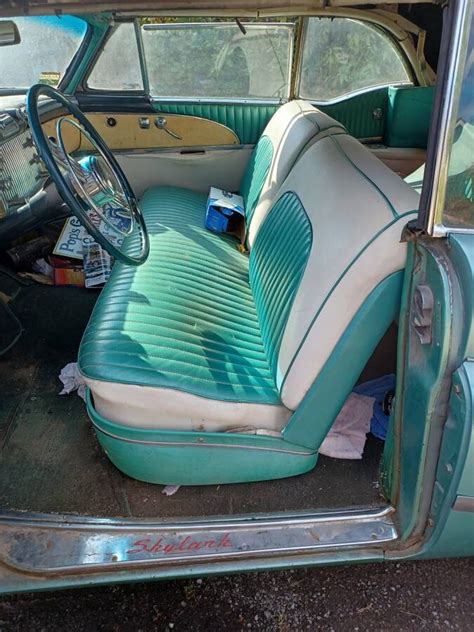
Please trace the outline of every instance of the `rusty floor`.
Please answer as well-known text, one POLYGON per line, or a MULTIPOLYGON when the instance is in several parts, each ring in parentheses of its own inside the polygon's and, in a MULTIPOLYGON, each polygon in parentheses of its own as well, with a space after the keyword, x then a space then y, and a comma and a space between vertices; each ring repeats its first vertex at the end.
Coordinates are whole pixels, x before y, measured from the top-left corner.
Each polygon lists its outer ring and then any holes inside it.
MULTIPOLYGON (((23 327, 22 337, 0 360, 2 394, 0 401, 0 504, 3 509, 45 513, 78 514, 102 516, 169 517, 222 515, 290 510, 307 510, 334 507, 375 505, 382 503, 377 481, 379 463, 383 444, 369 435, 363 459, 359 461, 342 461, 321 457, 315 469, 308 474, 284 480, 249 484, 181 488, 173 497, 162 495, 162 487, 132 480, 117 470, 101 450, 85 411, 84 403, 77 395, 59 396, 60 386, 57 376, 64 365, 75 360, 82 333, 97 296, 94 291, 31 285, 22 287, 10 305, 23 327)), ((393 328, 380 345, 362 377, 367 380, 393 370, 396 332, 393 328)))

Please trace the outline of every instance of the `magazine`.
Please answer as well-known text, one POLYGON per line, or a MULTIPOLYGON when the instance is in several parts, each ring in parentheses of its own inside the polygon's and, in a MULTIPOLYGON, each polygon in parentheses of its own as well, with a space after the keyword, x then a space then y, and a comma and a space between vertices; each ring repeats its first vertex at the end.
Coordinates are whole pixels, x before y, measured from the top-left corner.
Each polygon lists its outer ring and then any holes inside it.
MULTIPOLYGON (((113 264, 113 259, 95 240, 82 225, 76 216, 71 216, 66 221, 53 251, 53 255, 74 259, 83 260, 85 283, 86 288, 98 287, 105 284, 110 275, 113 264)), ((88 214, 91 220, 108 241, 118 249, 122 246, 124 237, 101 218, 96 212, 91 210, 88 214)), ((115 208, 111 205, 104 205, 103 211, 107 213, 108 220, 123 232, 127 232, 130 227, 131 220, 121 208, 115 208)))

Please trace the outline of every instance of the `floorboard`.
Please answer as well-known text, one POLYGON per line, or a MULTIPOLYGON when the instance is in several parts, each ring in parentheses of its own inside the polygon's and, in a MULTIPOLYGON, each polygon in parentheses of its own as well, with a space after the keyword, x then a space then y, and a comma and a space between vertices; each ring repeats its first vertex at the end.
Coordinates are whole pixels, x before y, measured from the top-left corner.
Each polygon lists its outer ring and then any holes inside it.
MULTIPOLYGON (((382 502, 377 482, 378 467, 383 444, 369 435, 362 461, 342 461, 321 457, 313 472, 286 480, 246 484, 180 488, 175 495, 167 497, 162 492, 163 487, 139 482, 126 477, 111 464, 99 446, 82 401, 76 394, 60 396, 59 372, 66 363, 75 361, 81 336, 97 296, 96 291, 30 285, 19 287, 10 307, 23 326, 23 334, 11 350, 0 357, 2 396, 0 400, 0 502, 3 509, 49 513, 159 518, 254 513, 291 510, 310 510, 339 507, 376 505, 382 502)), ((381 374, 382 367, 388 369, 393 357, 396 334, 393 330, 375 355, 366 379, 381 374)))

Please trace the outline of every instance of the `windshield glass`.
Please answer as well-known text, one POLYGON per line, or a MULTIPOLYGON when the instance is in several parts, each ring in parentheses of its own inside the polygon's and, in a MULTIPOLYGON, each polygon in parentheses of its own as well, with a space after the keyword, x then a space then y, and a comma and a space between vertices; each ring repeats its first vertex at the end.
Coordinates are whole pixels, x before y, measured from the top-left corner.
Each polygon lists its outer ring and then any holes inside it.
POLYGON ((0 47, 0 89, 4 91, 22 89, 26 90, 32 85, 39 82, 56 86, 60 81, 82 41, 87 29, 87 23, 83 20, 70 16, 53 16, 49 17, 21 17, 14 20, 20 33, 21 41, 18 45, 0 47))

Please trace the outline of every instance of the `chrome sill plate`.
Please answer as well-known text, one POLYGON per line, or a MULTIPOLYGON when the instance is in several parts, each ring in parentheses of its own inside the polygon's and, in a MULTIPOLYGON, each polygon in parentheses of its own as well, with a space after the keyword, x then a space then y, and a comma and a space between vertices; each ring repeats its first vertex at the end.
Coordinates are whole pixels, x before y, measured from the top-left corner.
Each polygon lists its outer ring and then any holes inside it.
POLYGON ((0 519, 0 561, 17 570, 41 575, 117 571, 147 567, 164 567, 225 562, 242 558, 255 560, 281 556, 377 547, 397 539, 397 533, 392 520, 393 508, 384 508, 370 511, 352 511, 274 518, 267 517, 220 519, 204 522, 192 521, 177 523, 141 521, 62 518, 54 520, 49 517, 6 516, 0 519))

